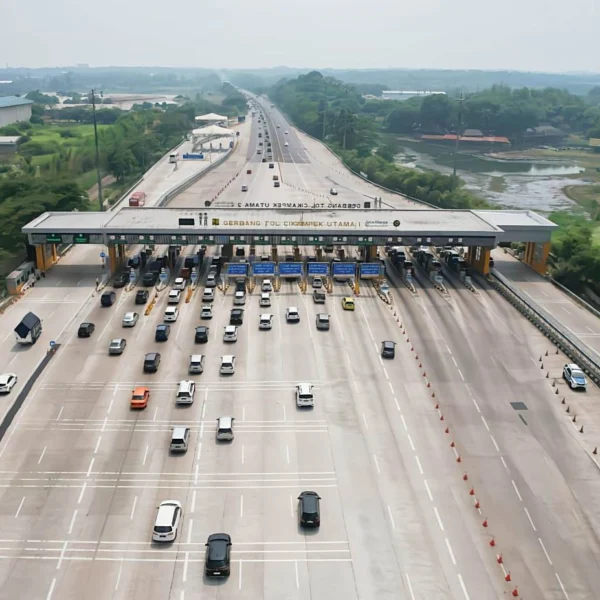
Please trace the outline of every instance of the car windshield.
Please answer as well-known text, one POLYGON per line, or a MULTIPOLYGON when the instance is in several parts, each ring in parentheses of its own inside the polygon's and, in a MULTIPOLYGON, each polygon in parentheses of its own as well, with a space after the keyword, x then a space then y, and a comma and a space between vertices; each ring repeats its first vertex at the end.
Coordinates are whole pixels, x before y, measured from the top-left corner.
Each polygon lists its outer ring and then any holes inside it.
POLYGON ((134 393, 132 398, 135 400, 143 400, 145 396, 145 394, 143 393, 138 394, 136 393, 135 395, 134 393))
POLYGON ((573 369, 575 370, 572 370, 572 377, 579 379, 583 379, 584 378, 584 374, 582 371, 573 369))

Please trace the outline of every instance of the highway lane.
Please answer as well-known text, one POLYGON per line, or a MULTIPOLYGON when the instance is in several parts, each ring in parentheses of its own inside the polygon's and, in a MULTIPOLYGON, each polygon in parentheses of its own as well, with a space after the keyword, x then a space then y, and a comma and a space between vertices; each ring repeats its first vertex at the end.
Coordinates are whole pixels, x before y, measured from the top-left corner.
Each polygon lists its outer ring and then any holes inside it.
POLYGON ((600 360, 600 319, 592 313, 573 301, 569 296, 543 277, 515 258, 499 249, 493 252, 496 269, 536 303, 543 308, 566 328, 570 333, 578 338, 592 350, 600 360))
MULTIPOLYGON (((560 409, 561 405, 545 375, 546 369, 559 378, 562 356, 545 358, 544 354, 551 344, 492 290, 484 290, 477 296, 455 281, 449 282, 451 301, 444 299, 425 279, 420 277, 418 299, 408 298, 408 292, 400 290, 400 311, 415 346, 426 358, 425 367, 452 430, 485 516, 490 522, 489 534, 496 536, 498 548, 525 598, 594 598, 598 583, 594 566, 598 559, 597 487, 590 483, 596 477, 596 466, 590 461, 573 425, 560 409), (509 404, 513 401, 524 401, 528 410, 517 413, 509 404), (540 369, 539 356, 544 356, 545 370, 540 369)), ((572 396, 558 380, 560 395, 572 396)), ((594 387, 587 392, 593 399, 599 395, 594 387)))
MULTIPOLYGON (((131 330, 121 329, 120 320, 125 310, 133 310, 133 292, 120 292, 116 306, 104 310, 95 303, 87 317, 98 325, 94 337, 82 341, 72 336, 62 348, 27 401, 13 436, 1 445, 3 511, 8 525, 4 537, 5 568, 0 573, 1 597, 66 597, 85 586, 89 597, 179 597, 203 589, 203 596, 214 597, 222 587, 229 597, 305 597, 309 587, 314 595, 344 598, 391 597, 464 598, 454 561, 481 561, 462 547, 466 529, 454 523, 452 503, 437 499, 447 533, 440 530, 412 458, 401 417, 389 418, 390 397, 385 408, 370 406, 369 398, 386 398, 388 388, 375 347, 364 343, 370 333, 381 337, 394 322, 378 298, 368 294, 358 302, 366 311, 341 312, 338 295, 327 302, 334 321, 331 332, 317 332, 313 323, 318 307, 291 282, 273 297, 274 330, 258 331, 257 290, 249 300, 238 343, 228 346, 220 340, 232 303, 232 293, 218 296, 208 345, 195 345, 192 340, 201 302, 198 292, 182 312, 166 344, 153 342, 154 328, 162 320, 166 291, 152 312, 131 330), (208 586, 202 577, 203 542, 216 528, 228 531, 235 541, 233 575, 219 587, 208 586), (184 503, 184 524, 177 542, 166 548, 153 547, 149 535, 158 502, 174 497, 184 503), (297 530, 294 499, 302 489, 316 489, 323 498, 323 525, 316 535, 297 530), (187 377, 187 356, 198 351, 208 354, 205 373, 199 377, 195 404, 182 410, 173 404, 177 380, 187 377), (192 428, 192 444, 186 455, 177 457, 167 454, 170 429, 179 422, 192 428), (315 384, 317 405, 313 411, 297 411, 294 402, 294 383, 306 380, 315 384), (232 444, 214 444, 215 418, 228 413, 237 417, 236 438, 232 444), (150 381, 152 396, 146 411, 131 413, 128 403, 132 385, 150 381), (162 349, 164 362, 155 376, 140 373, 144 352, 162 349), (218 356, 230 349, 237 355, 237 373, 229 378, 218 377, 218 356), (123 357, 106 356, 108 341, 119 334, 130 340, 123 357), (298 325, 285 324, 284 309, 292 303, 300 307, 303 322, 298 325), (27 578, 32 562, 39 566, 37 579, 27 578)), ((472 597, 484 597, 499 584, 483 568, 460 574, 472 597)), ((411 398, 424 392, 415 366, 397 374, 388 371, 397 390, 421 387, 411 398)), ((442 480, 428 484, 434 496, 444 487, 442 480)), ((421 465, 428 472, 428 447, 424 445, 421 465)))

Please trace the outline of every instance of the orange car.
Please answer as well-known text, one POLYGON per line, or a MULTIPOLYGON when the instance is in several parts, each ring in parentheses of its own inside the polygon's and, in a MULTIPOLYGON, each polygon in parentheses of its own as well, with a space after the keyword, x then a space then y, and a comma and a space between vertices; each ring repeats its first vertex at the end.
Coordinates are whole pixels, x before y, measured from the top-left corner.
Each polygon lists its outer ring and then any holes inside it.
POLYGON ((133 408, 146 408, 148 403, 150 392, 149 388, 140 386, 135 388, 132 392, 130 407, 133 408))

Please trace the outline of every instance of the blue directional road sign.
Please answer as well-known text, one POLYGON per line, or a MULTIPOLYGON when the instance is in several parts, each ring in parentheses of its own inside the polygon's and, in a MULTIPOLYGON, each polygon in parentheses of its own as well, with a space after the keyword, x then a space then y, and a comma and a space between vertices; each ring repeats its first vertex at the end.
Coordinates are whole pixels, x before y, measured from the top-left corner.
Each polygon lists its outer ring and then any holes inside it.
POLYGON ((284 277, 287 276, 292 276, 296 277, 302 275, 302 262, 278 262, 279 271, 279 275, 284 277))
POLYGON ((367 277, 378 277, 381 273, 381 263, 360 263, 360 278, 367 277))
POLYGON ((246 276, 248 272, 248 263, 228 263, 227 274, 229 276, 246 276))
POLYGON ((327 276, 329 271, 329 263, 307 262, 308 272, 308 276, 327 276))
POLYGON ((356 271, 356 263, 344 262, 332 262, 333 270, 333 276, 354 276, 356 271))
POLYGON ((163 283, 167 281, 168 277, 167 273, 163 271, 163 272, 160 273, 159 277, 161 282, 163 282, 163 283))
POLYGON ((100 258, 104 259, 105 257, 106 259, 106 253, 102 252, 100 254, 100 258))
POLYGON ((191 274, 191 279, 192 283, 196 283, 198 276, 198 272, 197 274, 196 268, 193 268, 191 274))
POLYGON ((136 274, 134 269, 131 269, 129 274, 129 278, 130 282, 131 282, 135 281, 136 277, 136 274))
POLYGON ((51 348, 55 347, 56 346, 56 342, 54 341, 50 341, 50 343, 49 344, 51 348))
POLYGON ((275 263, 271 262, 255 261, 252 266, 253 275, 258 276, 275 276, 275 263))

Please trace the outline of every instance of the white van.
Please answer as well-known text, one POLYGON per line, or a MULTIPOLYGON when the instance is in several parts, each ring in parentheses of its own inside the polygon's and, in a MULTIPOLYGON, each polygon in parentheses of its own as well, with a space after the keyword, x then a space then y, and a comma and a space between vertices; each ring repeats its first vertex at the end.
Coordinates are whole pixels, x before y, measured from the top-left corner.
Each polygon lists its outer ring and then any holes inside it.
POLYGON ((262 307, 270 307, 271 305, 270 294, 267 292, 265 292, 261 294, 261 299, 260 297, 259 305, 262 307))
POLYGON ((234 374, 235 370, 235 355, 224 355, 221 358, 220 374, 234 374))
POLYGON ((246 300, 246 293, 243 291, 236 291, 234 297, 234 305, 244 305, 246 300))
POLYGON ((232 417, 225 416, 217 418, 217 424, 216 439, 219 441, 232 441, 234 438, 233 428, 233 424, 234 418, 232 417))
POLYGON ((192 404, 194 400, 195 388, 195 382, 191 381, 184 380, 179 383, 178 390, 176 398, 176 405, 188 404, 192 404))
POLYGON ((173 428, 172 435, 170 445, 170 451, 175 452, 186 452, 189 444, 190 430, 187 426, 176 426, 173 428))
POLYGON ((189 374, 198 374, 203 373, 204 367, 204 355, 199 354, 197 355, 191 355, 188 370, 189 374))
POLYGON ((296 385, 296 403, 298 407, 314 407, 314 398, 312 390, 312 385, 308 383, 301 383, 296 385))
POLYGON ((169 542, 176 540, 178 529, 182 515, 182 507, 180 502, 175 500, 163 501, 159 506, 152 535, 152 540, 156 542, 169 542))

